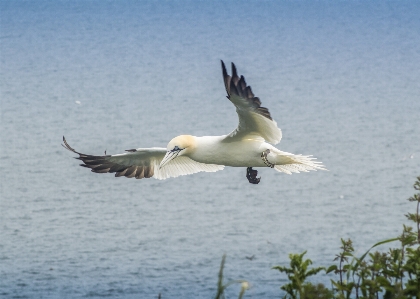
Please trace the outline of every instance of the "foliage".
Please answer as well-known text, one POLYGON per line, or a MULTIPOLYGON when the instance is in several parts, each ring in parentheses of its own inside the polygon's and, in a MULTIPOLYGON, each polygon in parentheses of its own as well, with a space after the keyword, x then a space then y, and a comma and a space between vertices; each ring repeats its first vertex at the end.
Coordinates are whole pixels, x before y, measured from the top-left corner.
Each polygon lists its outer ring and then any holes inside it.
POLYGON ((223 273, 226 257, 226 255, 223 255, 220 267, 218 278, 217 289, 217 293, 215 297, 215 299, 223 299, 225 298, 224 293, 225 289, 229 286, 236 283, 240 283, 241 284, 241 288, 238 299, 242 299, 245 293, 245 292, 249 287, 249 285, 247 281, 243 280, 236 280, 230 281, 225 284, 223 284, 223 273))
MULTIPOLYGON (((312 263, 311 259, 304 259, 306 251, 300 254, 289 254, 290 267, 276 266, 272 268, 286 274, 289 282, 280 287, 286 292, 284 299, 347 299, 351 298, 362 299, 397 299, 420 298, 420 192, 407 199, 411 202, 416 202, 416 212, 406 214, 407 219, 415 223, 415 228, 404 225, 401 236, 381 241, 375 244, 360 257, 355 256, 352 241, 341 239, 340 251, 334 258, 335 263, 327 268, 323 267, 309 268, 312 263), (322 284, 313 284, 307 280, 308 277, 316 275, 322 271, 330 275, 335 275, 335 279, 331 279, 331 290, 322 284), (375 247, 392 242, 399 242, 398 248, 390 248, 387 252, 371 251, 375 247)), ((224 290, 229 286, 236 283, 241 283, 241 290, 238 298, 242 299, 249 285, 247 281, 241 280, 236 280, 223 284, 223 271, 226 257, 224 254, 220 267, 216 299, 224 299, 224 290)), ((415 190, 420 191, 420 175, 414 185, 415 190)))
MULTIPOLYGON (((320 298, 317 294, 318 288, 306 282, 305 281, 307 277, 315 275, 326 268, 321 267, 308 269, 308 266, 312 264, 312 261, 309 259, 303 260, 303 258, 306 253, 306 251, 301 254, 289 254, 290 262, 290 268, 285 267, 281 266, 276 266, 271 269, 276 269, 287 274, 290 283, 286 284, 281 287, 288 294, 283 298, 290 298, 295 299, 300 298, 320 298), (311 297, 310 297, 306 294, 311 294, 311 297)), ((319 288, 322 288, 324 292, 323 286, 319 288)))
MULTIPOLYGON (((312 263, 311 259, 303 260, 306 251, 301 254, 290 254, 290 267, 276 266, 272 268, 286 273, 290 282, 280 287, 286 292, 285 299, 330 298, 345 299, 349 298, 372 299, 382 298, 387 299, 420 298, 420 217, 419 213, 420 201, 420 192, 407 199, 411 202, 416 202, 416 212, 406 214, 407 219, 416 223, 415 228, 404 225, 401 236, 375 243, 366 253, 359 257, 355 256, 352 241, 341 239, 341 249, 334 259, 336 263, 326 268, 322 267, 307 269, 312 263), (308 277, 317 274, 323 270, 328 274, 335 274, 335 278, 331 279, 332 286, 329 290, 322 284, 314 285, 306 281, 308 277), (387 252, 371 251, 375 247, 392 242, 399 242, 399 246, 395 248, 390 248, 387 252)), ((415 190, 420 191, 420 175, 414 185, 415 190)))

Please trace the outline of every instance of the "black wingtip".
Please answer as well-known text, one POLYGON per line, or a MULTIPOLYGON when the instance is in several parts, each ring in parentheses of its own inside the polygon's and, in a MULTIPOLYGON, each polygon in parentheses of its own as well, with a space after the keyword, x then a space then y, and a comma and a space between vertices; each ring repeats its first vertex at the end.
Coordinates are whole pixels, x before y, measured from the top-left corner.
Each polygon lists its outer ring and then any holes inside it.
POLYGON ((75 153, 80 154, 72 148, 67 142, 64 136, 63 137, 63 143, 65 144, 61 144, 64 148, 75 153))
POLYGON ((221 65, 224 78, 227 76, 227 71, 224 63, 222 59, 221 61, 221 65))
POLYGON ((255 112, 271 120, 272 120, 271 116, 267 108, 261 106, 261 102, 259 98, 254 95, 250 86, 247 86, 244 76, 238 76, 236 65, 232 61, 231 64, 232 70, 232 74, 228 76, 224 62, 221 60, 222 67, 225 86, 226 91, 228 95, 227 96, 228 99, 231 99, 231 95, 236 95, 243 98, 243 100, 248 101, 249 107, 254 109, 254 113, 255 112))
POLYGON ((231 65, 232 69, 232 77, 235 73, 237 77, 238 75, 237 74, 237 70, 235 65, 232 61, 231 65))
POLYGON ((232 69, 232 77, 231 75, 234 85, 236 85, 237 84, 240 78, 239 77, 237 73, 237 70, 235 65, 232 61, 231 65, 232 69))

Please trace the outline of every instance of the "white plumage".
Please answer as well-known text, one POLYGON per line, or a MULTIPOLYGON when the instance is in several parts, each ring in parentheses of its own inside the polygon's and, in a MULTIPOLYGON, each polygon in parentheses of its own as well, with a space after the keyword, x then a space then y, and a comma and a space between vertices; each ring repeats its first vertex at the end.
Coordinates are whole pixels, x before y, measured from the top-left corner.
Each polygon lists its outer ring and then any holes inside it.
POLYGON ((267 108, 262 107, 259 98, 254 96, 250 86, 246 85, 245 78, 237 76, 236 66, 232 63, 232 76, 228 75, 225 66, 222 60, 222 72, 228 99, 235 105, 239 120, 238 127, 229 134, 220 136, 210 136, 198 137, 190 135, 183 135, 175 137, 168 143, 167 148, 141 148, 129 150, 124 154, 98 156, 82 154, 76 151, 63 139, 65 148, 79 155, 78 159, 83 161, 82 166, 90 168, 92 172, 101 173, 113 173, 117 176, 134 177, 138 179, 152 177, 158 179, 163 179, 201 172, 215 172, 221 170, 226 166, 239 167, 247 167, 247 177, 250 183, 257 184, 256 171, 251 167, 269 167, 288 174, 320 169, 325 170, 322 164, 310 156, 296 155, 281 151, 272 145, 279 143, 282 137, 282 133, 277 124, 272 118, 267 108))

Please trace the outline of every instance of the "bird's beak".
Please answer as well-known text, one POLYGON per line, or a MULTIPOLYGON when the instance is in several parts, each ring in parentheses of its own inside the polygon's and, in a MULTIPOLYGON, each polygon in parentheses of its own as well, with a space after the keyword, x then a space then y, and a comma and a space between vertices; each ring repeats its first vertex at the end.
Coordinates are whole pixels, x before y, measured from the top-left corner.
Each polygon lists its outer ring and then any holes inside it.
POLYGON ((180 151, 181 150, 176 151, 170 150, 171 151, 167 151, 166 155, 164 157, 161 162, 159 166, 159 169, 163 168, 164 166, 172 160, 177 157, 180 151))

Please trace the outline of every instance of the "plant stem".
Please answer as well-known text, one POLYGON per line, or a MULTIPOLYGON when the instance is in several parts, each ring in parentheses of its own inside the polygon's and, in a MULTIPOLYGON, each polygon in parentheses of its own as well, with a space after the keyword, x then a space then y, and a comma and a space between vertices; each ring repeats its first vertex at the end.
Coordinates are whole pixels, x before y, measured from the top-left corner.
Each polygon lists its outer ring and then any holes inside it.
POLYGON ((341 291, 344 296, 343 282, 342 277, 342 260, 344 259, 340 258, 339 268, 340 278, 340 283, 342 288, 341 291))
POLYGON ((419 208, 420 202, 418 199, 417 204, 416 216, 417 228, 417 243, 419 243, 420 245, 420 225, 419 212, 419 208))

